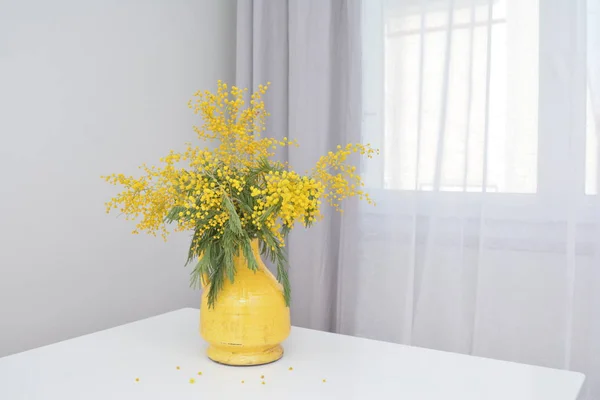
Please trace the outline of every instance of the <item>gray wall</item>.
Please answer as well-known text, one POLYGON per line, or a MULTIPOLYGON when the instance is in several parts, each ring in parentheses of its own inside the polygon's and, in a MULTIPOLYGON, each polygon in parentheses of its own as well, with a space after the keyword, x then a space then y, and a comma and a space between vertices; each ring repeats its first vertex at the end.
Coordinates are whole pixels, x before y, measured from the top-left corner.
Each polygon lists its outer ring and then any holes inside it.
POLYGON ((133 225, 114 215, 105 215, 103 202, 116 192, 99 178, 110 172, 136 173, 139 163, 153 162, 172 148, 181 149, 183 142, 195 139, 191 126, 198 120, 187 107, 187 101, 197 89, 214 88, 219 78, 233 83, 235 58, 235 0, 115 0, 93 1, 69 0, 0 0, 0 229, 0 357, 20 351, 184 307, 199 305, 199 293, 188 288, 189 269, 184 268, 188 234, 175 234, 168 243, 150 237, 130 235, 133 225))

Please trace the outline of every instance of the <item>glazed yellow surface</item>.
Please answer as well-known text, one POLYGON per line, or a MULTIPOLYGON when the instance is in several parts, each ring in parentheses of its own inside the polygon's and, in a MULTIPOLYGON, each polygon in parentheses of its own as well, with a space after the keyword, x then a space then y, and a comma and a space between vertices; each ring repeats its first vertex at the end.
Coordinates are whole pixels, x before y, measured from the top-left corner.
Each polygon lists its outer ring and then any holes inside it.
POLYGON ((285 303, 281 286, 261 260, 257 240, 253 240, 252 247, 259 269, 255 272, 248 268, 245 258, 241 255, 235 258, 236 273, 234 283, 225 278, 224 288, 219 294, 213 308, 208 308, 207 287, 202 294, 200 333, 209 344, 207 352, 208 357, 217 362, 230 365, 258 365, 275 361, 282 357, 283 353, 281 342, 286 339, 290 331, 290 312, 285 303))

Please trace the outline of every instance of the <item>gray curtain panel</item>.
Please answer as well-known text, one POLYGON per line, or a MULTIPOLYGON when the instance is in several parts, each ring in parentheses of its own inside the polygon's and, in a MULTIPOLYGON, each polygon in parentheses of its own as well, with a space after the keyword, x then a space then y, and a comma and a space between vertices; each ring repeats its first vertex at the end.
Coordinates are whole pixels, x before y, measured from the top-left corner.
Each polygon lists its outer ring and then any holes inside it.
MULTIPOLYGON (((361 63, 360 0, 238 0, 236 86, 254 88, 269 81, 271 86, 265 102, 271 115, 266 133, 272 137, 296 139, 300 148, 285 149, 279 156, 300 173, 308 172, 321 155, 341 144, 360 141, 361 131, 361 63)), ((340 251, 342 219, 339 214, 326 210, 324 220, 309 230, 298 227, 291 234, 287 245, 293 294, 292 305, 292 321, 295 325, 324 330, 337 330, 339 274, 342 267, 340 251)))

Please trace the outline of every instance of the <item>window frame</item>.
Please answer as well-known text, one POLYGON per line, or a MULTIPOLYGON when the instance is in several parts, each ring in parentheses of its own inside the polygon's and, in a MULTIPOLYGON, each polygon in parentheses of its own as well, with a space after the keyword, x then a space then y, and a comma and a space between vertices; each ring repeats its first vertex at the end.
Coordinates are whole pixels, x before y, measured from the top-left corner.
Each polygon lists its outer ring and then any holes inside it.
MULTIPOLYGON (((587 88, 586 65, 586 47, 585 0, 539 0, 539 69, 537 191, 531 194, 512 193, 466 192, 384 189, 384 164, 383 157, 373 160, 363 166, 365 181, 376 199, 384 196, 401 201, 414 201, 418 203, 414 212, 428 215, 434 212, 433 206, 440 201, 457 204, 469 205, 475 215, 485 202, 490 210, 500 210, 504 205, 506 209, 521 211, 506 217, 525 219, 547 219, 564 210, 575 213, 578 220, 589 220, 593 215, 593 205, 598 195, 585 194, 586 124, 586 96, 587 88), (552 54, 552 63, 543 62, 546 54, 552 54), (557 175, 557 165, 565 166, 557 175)), ((386 0, 362 0, 363 32, 363 132, 371 132, 362 138, 374 147, 384 149, 385 117, 385 26, 386 0)), ((491 6, 495 0, 478 0, 491 6)), ((378 214, 385 211, 374 208, 374 212, 378 214)), ((501 213, 494 212, 493 216, 502 217, 501 213)), ((473 3, 465 2, 467 6, 473 3)))

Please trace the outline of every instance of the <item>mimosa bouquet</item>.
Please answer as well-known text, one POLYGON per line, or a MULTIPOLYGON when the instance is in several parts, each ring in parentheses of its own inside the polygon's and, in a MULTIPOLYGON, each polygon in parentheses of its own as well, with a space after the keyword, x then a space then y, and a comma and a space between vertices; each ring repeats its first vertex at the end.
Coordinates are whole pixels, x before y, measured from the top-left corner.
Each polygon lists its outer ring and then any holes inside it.
POLYGON ((210 147, 201 147, 188 143, 185 152, 171 152, 160 160, 159 167, 142 165, 143 176, 137 177, 114 174, 102 177, 109 183, 122 186, 124 190, 106 203, 107 213, 114 209, 137 223, 133 234, 144 232, 154 235, 160 234, 166 240, 169 231, 166 226, 173 223, 175 231, 190 231, 192 235, 186 264, 197 262, 191 274, 191 282, 194 287, 201 282, 209 286, 208 300, 209 306, 213 305, 226 279, 234 281, 236 273, 233 258, 241 253, 246 258, 248 269, 257 270, 257 262, 251 248, 251 241, 258 240, 261 253, 269 258, 277 268, 277 279, 283 286, 286 305, 290 300, 290 286, 284 249, 286 237, 297 222, 307 227, 323 217, 320 210, 322 198, 340 212, 342 200, 354 196, 372 203, 354 166, 350 165, 348 158, 353 152, 371 157, 377 152, 368 145, 348 144, 322 156, 308 175, 302 175, 292 170, 288 164, 274 159, 276 148, 298 145, 287 138, 279 139, 261 136, 268 116, 262 97, 270 85, 259 85, 258 90, 250 95, 249 104, 245 101, 247 90, 225 84, 219 80, 217 92, 197 92, 189 103, 191 109, 202 116, 203 125, 193 128, 202 142, 216 142, 210 147))

